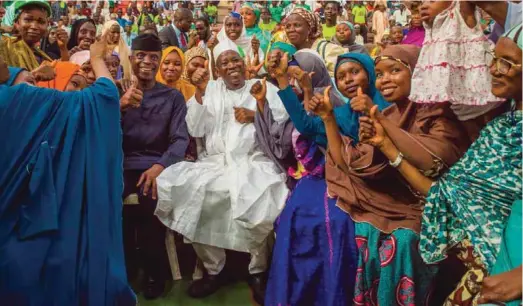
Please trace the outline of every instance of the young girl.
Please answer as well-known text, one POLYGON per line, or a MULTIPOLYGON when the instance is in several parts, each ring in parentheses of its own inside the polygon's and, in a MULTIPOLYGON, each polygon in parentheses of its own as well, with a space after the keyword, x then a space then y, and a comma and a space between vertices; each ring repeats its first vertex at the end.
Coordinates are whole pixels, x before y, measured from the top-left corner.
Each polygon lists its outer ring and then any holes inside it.
MULTIPOLYGON (((485 55, 493 46, 484 35, 479 23, 480 17, 479 12, 474 5, 468 2, 455 0, 453 1, 424 1, 420 8, 421 17, 426 29, 425 38, 419 60, 413 74, 412 85, 411 101, 419 103, 428 103, 447 102, 466 105, 485 106, 490 102, 495 102, 500 100, 491 94, 491 77, 488 73, 488 64, 485 55)), ((489 106, 469 108, 452 107, 455 113, 462 122, 484 114, 490 110, 489 106)))

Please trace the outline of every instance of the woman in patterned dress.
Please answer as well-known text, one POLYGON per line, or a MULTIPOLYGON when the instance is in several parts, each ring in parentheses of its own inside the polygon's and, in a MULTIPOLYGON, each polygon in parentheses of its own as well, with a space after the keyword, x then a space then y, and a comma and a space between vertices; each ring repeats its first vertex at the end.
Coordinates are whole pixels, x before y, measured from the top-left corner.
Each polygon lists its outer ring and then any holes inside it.
MULTIPOLYGON (((423 259, 428 264, 437 263, 453 253, 457 255, 468 269, 457 289, 447 298, 445 305, 474 305, 489 302, 510 302, 521 298, 521 260, 516 268, 496 276, 486 277, 494 266, 498 258, 504 228, 515 201, 521 198, 522 184, 522 104, 522 26, 518 25, 498 41, 494 53, 487 53, 491 63, 490 72, 493 78, 492 85, 492 94, 511 102, 505 102, 506 111, 488 123, 463 157, 445 174, 436 181, 422 175, 414 168, 409 160, 401 160, 400 152, 382 129, 380 115, 377 111, 371 116, 374 125, 366 131, 365 141, 379 148, 389 160, 397 162, 398 169, 411 185, 415 189, 427 197, 420 236, 420 252, 423 259)), ((515 301, 516 306, 521 302, 515 301)))

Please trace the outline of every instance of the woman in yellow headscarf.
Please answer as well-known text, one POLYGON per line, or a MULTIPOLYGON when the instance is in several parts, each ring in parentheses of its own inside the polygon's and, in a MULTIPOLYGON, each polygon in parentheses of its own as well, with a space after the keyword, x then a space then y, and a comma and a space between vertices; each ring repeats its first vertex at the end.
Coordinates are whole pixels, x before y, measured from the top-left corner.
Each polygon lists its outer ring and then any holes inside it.
POLYGON ((161 83, 172 88, 174 88, 181 92, 187 102, 195 93, 195 86, 188 81, 182 78, 182 75, 185 69, 185 60, 183 51, 176 47, 168 47, 162 51, 162 57, 159 70, 156 76, 156 80, 161 83))

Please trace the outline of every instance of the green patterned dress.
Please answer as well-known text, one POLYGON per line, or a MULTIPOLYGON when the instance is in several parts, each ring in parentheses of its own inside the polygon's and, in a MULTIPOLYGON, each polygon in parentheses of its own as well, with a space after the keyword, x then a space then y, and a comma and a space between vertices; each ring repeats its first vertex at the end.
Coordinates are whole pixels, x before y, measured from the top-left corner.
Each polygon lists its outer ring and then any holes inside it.
POLYGON ((451 248, 464 240, 470 241, 474 249, 475 255, 479 256, 488 271, 494 265, 500 246, 504 229, 514 201, 522 197, 522 111, 510 111, 492 120, 481 132, 480 136, 472 145, 460 161, 459 161, 433 185, 429 192, 426 205, 424 209, 420 237, 420 252, 425 262, 429 264, 443 260, 451 248))

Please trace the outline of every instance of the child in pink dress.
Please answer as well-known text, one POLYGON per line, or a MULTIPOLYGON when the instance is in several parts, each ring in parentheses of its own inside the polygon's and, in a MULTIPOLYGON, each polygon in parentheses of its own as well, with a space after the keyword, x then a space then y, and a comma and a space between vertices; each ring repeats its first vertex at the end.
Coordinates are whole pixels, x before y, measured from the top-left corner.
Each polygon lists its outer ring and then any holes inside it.
POLYGON ((491 77, 485 53, 493 48, 492 44, 483 33, 479 22, 480 18, 479 11, 474 5, 466 1, 424 1, 420 8, 420 13, 426 29, 424 42, 417 65, 413 73, 410 100, 419 103, 428 103, 449 102, 453 104, 452 109, 461 121, 473 119, 486 113, 498 106, 499 99, 493 96, 491 92, 491 77))

